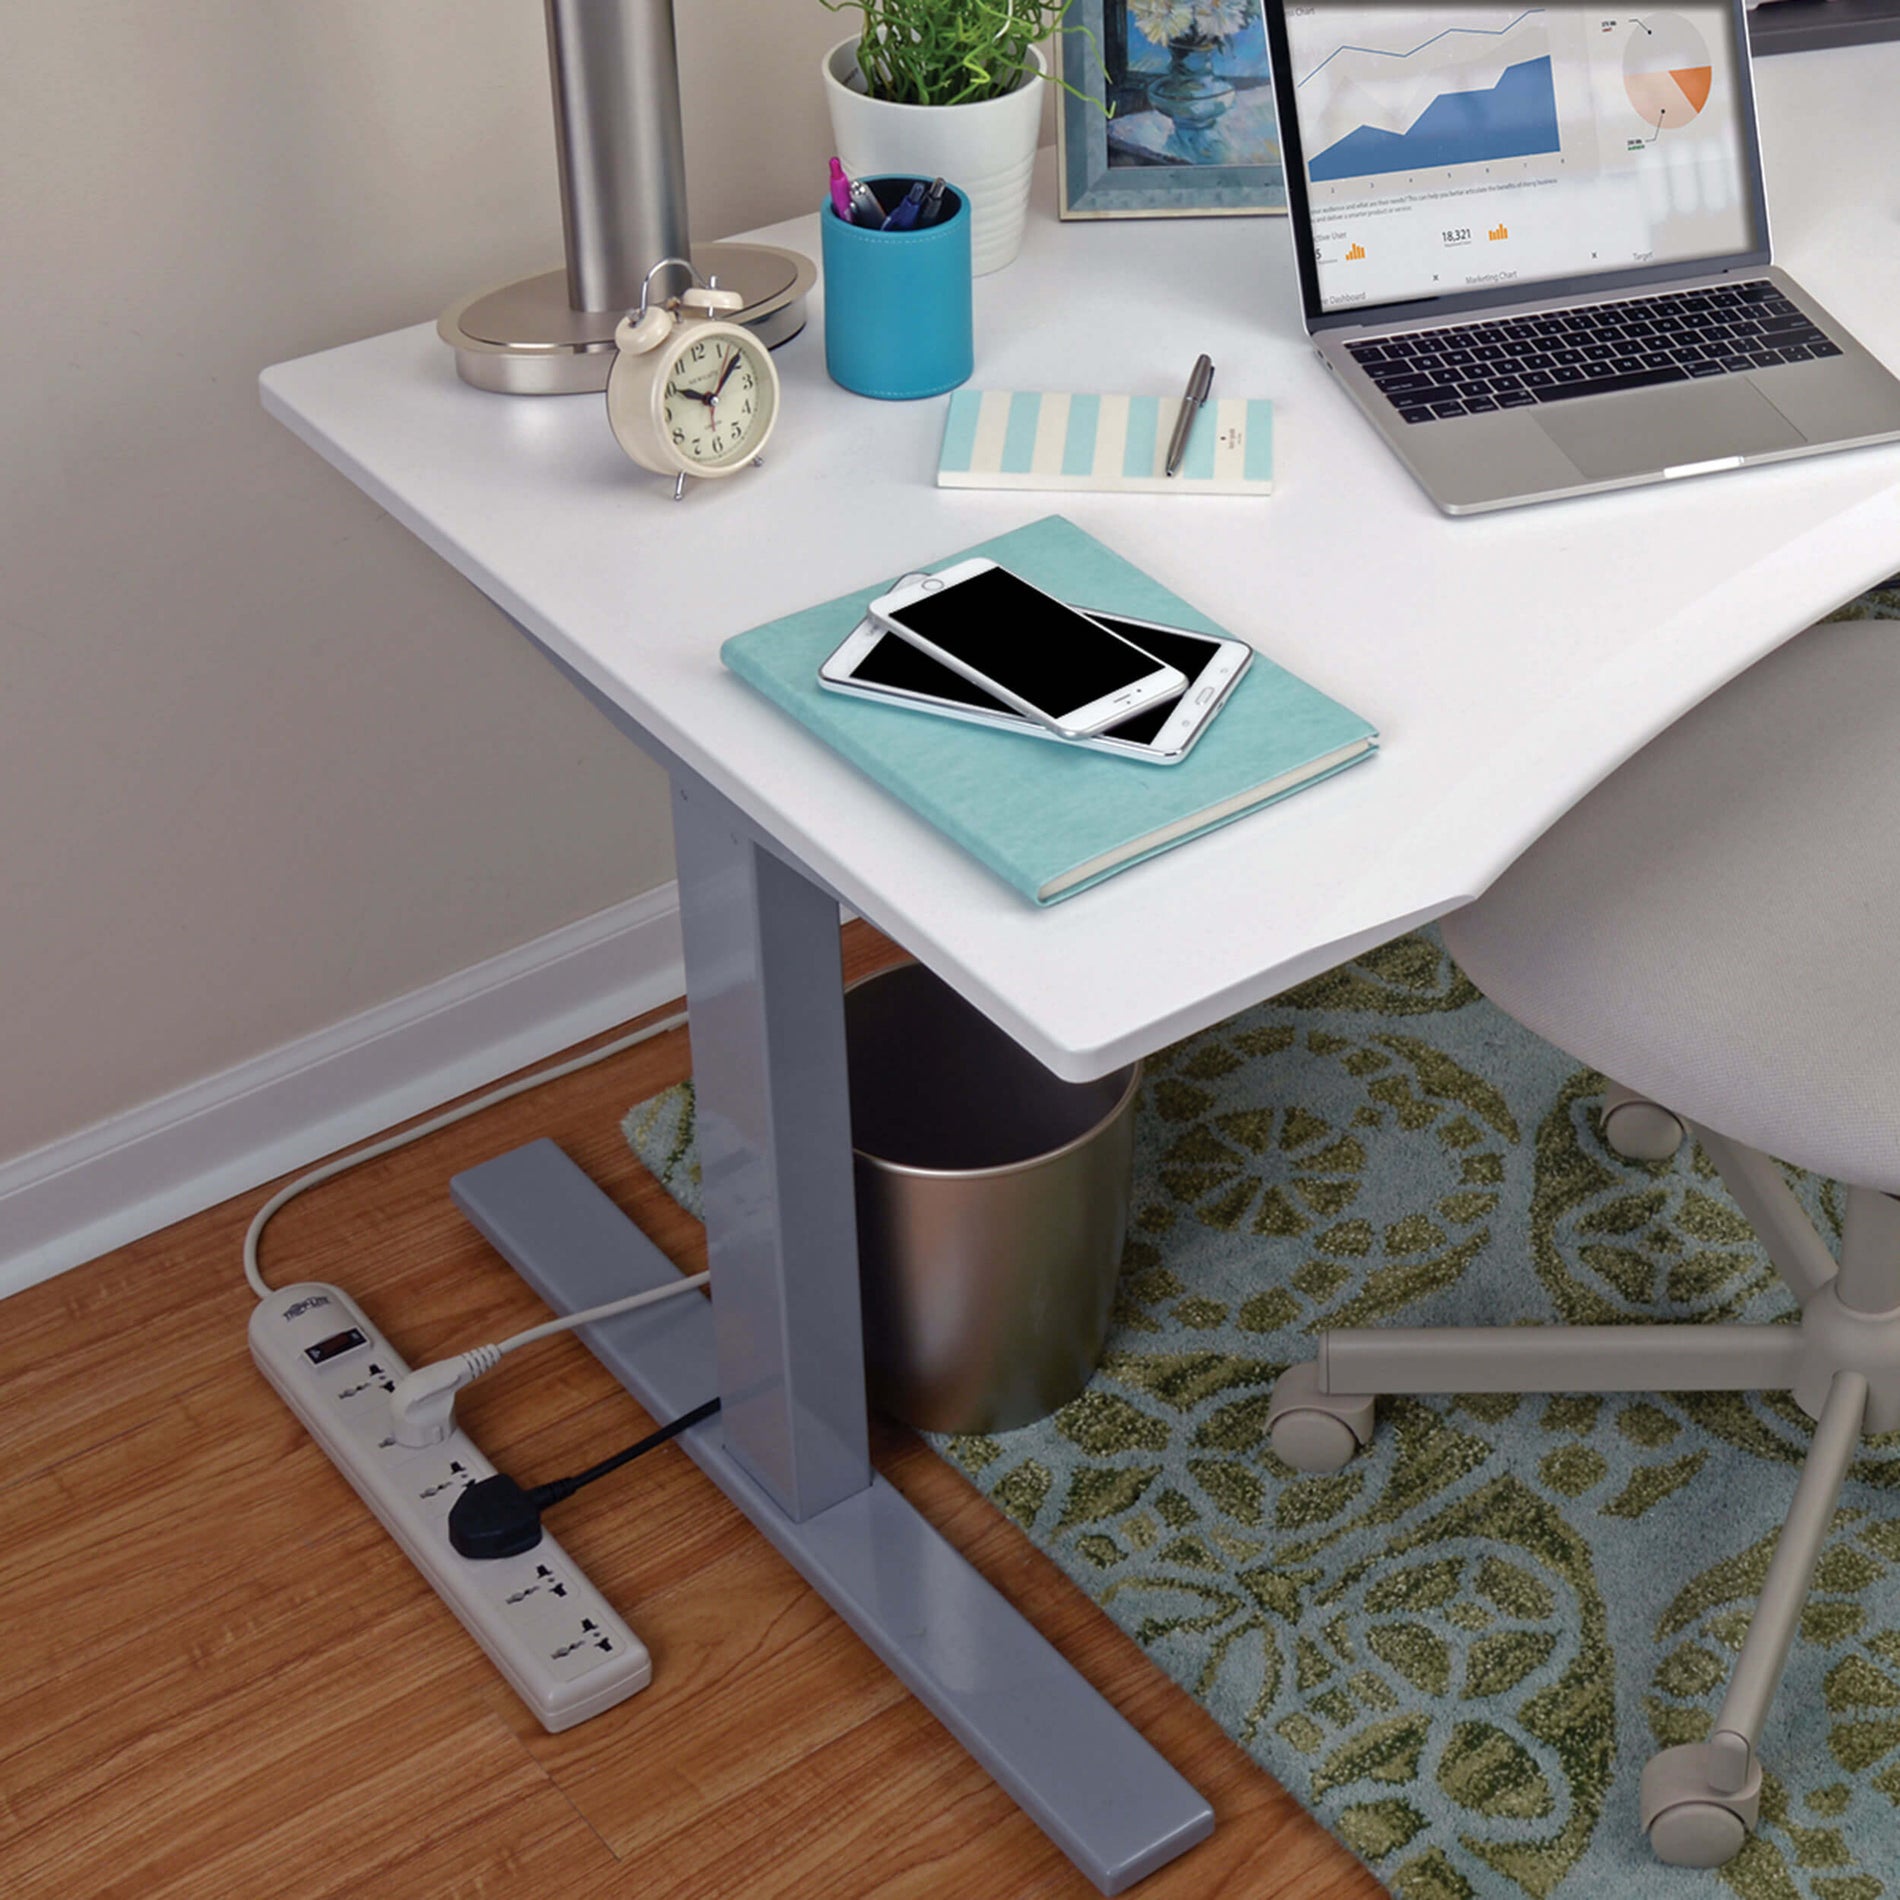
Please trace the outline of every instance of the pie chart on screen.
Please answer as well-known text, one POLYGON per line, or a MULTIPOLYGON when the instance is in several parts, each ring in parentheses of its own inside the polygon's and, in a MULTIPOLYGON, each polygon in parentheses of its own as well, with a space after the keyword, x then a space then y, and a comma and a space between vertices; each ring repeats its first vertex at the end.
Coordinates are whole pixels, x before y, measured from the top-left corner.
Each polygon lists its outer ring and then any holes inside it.
POLYGON ((1708 101, 1714 76, 1708 47, 1694 26, 1679 15, 1658 12, 1635 21, 1624 54, 1624 84, 1632 106, 1644 121, 1659 130, 1676 129, 1697 117, 1708 101))

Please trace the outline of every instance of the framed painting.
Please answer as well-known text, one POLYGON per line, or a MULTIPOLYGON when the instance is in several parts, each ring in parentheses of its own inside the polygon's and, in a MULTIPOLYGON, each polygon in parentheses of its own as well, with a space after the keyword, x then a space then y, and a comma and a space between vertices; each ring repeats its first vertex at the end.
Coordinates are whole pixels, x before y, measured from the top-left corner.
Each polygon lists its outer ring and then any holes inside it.
POLYGON ((1064 88, 1058 89, 1059 214, 1065 219, 1267 214, 1286 210, 1286 193, 1260 0, 1070 0, 1060 37, 1064 88))

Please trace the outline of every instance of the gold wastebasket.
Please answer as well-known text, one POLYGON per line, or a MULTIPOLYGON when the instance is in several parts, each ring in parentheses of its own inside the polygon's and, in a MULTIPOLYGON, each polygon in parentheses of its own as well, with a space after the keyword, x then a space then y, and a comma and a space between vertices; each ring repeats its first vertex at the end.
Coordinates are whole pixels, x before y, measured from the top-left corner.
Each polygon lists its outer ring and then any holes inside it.
POLYGON ((1087 1084, 1061 1082, 923 966, 910 963, 854 984, 846 1000, 861 1285, 869 1395, 878 1409, 921 1430, 962 1433, 1007 1430, 1047 1415, 1082 1391, 1102 1352, 1127 1229, 1139 1063, 1087 1084))

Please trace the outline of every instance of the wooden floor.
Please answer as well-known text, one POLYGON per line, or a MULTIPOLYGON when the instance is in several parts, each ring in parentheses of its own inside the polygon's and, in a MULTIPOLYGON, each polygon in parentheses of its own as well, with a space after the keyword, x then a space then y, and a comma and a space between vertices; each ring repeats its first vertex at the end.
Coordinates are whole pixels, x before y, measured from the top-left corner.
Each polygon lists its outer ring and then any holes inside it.
MULTIPOLYGON (((0 1304, 0 1892, 10 1900, 187 1895, 202 1900, 743 1896, 1086 1896, 1095 1892, 675 1448, 560 1506, 551 1525, 653 1652, 654 1682, 630 1702, 559 1737, 543 1733, 250 1364, 240 1247, 263 1188, 0 1304)), ((280 1215, 264 1242, 267 1278, 335 1280, 356 1296, 412 1363, 520 1329, 543 1310, 452 1209, 449 1176, 529 1139, 551 1135, 683 1268, 703 1265, 703 1237, 630 1155, 616 1125, 627 1107, 689 1073, 685 1032, 676 1032, 318 1188, 280 1215)), ((1018 1533, 909 1433, 878 1429, 877 1464, 1215 1804, 1216 1836, 1137 1890, 1152 1900, 1339 1900, 1383 1891, 1018 1533)), ((462 1418, 501 1468, 537 1480, 576 1468, 639 1434, 645 1417, 581 1346, 564 1337, 510 1362, 463 1397, 462 1418)), ((846 949, 853 971, 889 959, 888 946, 854 925, 846 949)))

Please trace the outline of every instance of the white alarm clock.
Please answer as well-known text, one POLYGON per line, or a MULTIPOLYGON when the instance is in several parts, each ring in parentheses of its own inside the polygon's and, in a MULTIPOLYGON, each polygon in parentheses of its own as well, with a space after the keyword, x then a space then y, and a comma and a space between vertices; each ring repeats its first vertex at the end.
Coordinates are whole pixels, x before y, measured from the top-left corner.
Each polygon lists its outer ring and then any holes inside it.
MULTIPOLYGON (((673 299, 650 306, 644 285, 639 310, 622 319, 615 332, 616 351, 606 390, 609 421, 620 446, 640 467, 675 477, 675 500, 683 494, 687 476, 716 480, 758 463, 775 424, 780 384, 769 352, 750 331, 719 316, 744 304, 739 293, 698 282, 673 299)), ((692 269, 684 260, 667 259, 647 275, 671 266, 692 269)))

